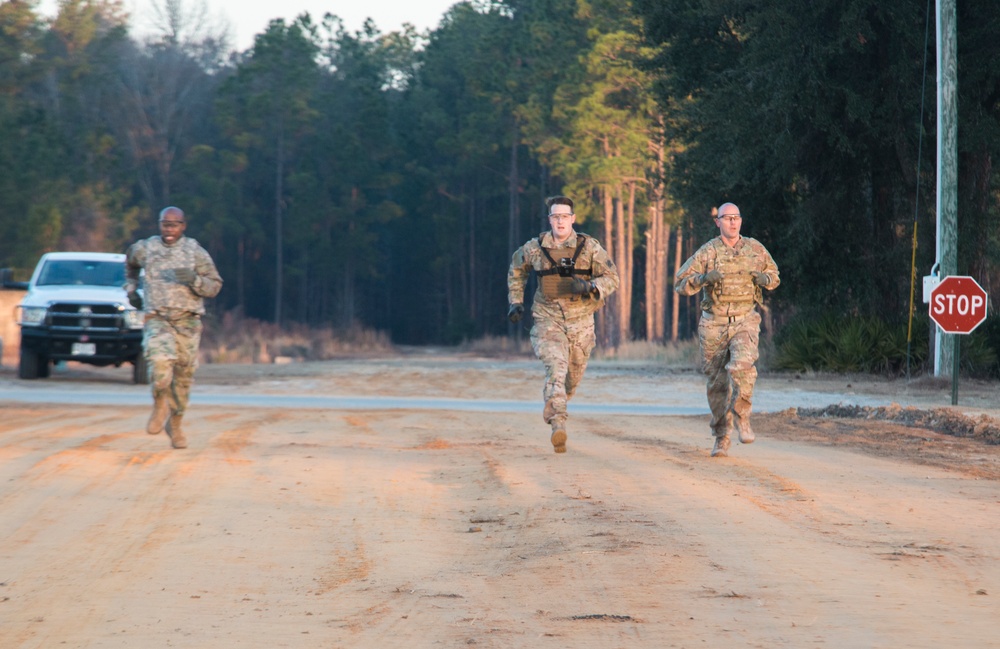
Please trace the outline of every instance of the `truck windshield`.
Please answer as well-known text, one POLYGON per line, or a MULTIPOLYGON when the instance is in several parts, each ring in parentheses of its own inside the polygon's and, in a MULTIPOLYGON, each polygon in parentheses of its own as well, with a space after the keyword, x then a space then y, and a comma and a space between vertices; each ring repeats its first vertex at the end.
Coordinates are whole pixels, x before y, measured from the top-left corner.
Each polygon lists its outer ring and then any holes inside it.
POLYGON ((36 286, 68 285, 107 286, 123 287, 125 283, 125 265, 120 262, 80 260, 48 260, 40 272, 36 286))

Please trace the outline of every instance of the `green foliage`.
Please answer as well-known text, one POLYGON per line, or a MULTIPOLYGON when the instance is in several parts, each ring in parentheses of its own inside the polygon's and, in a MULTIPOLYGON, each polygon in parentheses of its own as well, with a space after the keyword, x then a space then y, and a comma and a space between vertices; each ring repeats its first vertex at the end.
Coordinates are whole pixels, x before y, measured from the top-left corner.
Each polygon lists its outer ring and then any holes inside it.
MULTIPOLYGON (((907 369, 907 324, 891 325, 878 318, 827 316, 816 320, 800 319, 784 327, 775 338, 776 352, 771 362, 774 369, 804 371, 827 371, 847 373, 857 372, 898 375, 907 369)), ((926 361, 926 344, 910 344, 910 366, 912 371, 926 361)), ((927 340, 925 336, 918 336, 917 340, 927 340)))
POLYGON ((24 84, 37 69, 30 61, 37 54, 41 32, 41 24, 30 2, 2 2, 0 6, 0 97, 17 93, 22 90, 24 84))
MULTIPOLYGON (((845 373, 871 373, 892 376, 903 374, 907 368, 907 337, 906 324, 894 325, 873 317, 864 318, 827 316, 816 320, 799 319, 783 328, 776 338, 777 351, 771 363, 775 369, 801 371, 827 371, 845 373)), ((996 318, 991 318, 971 334, 960 336, 961 371, 971 376, 1000 378, 1000 326, 996 318)), ((928 358, 928 317, 922 316, 914 322, 913 342, 909 346, 911 372, 924 371, 932 360, 928 358)))
POLYGON ((976 377, 996 379, 1000 377, 1000 320, 994 314, 969 335, 960 336, 959 347, 960 367, 963 372, 976 377))
MULTIPOLYGON (((917 264, 926 269, 932 264, 934 219, 929 168, 917 169, 920 129, 933 132, 933 109, 920 116, 922 86, 935 87, 933 66, 924 75, 926 1, 914 0, 877 4, 861 0, 816 0, 804 11, 800 3, 691 3, 684 0, 637 0, 650 42, 663 46, 652 64, 661 82, 657 87, 660 103, 673 114, 671 129, 686 145, 671 179, 673 192, 688 210, 697 213, 728 198, 741 205, 746 233, 767 243, 784 274, 800 281, 784 284, 775 297, 777 305, 790 305, 817 316, 830 311, 874 316, 892 321, 907 310, 913 217, 917 216, 921 233, 917 264), (917 191, 918 174, 923 175, 922 196, 917 191)), ((991 124, 993 131, 960 132, 960 147, 1000 154, 997 109, 993 91, 998 75, 984 67, 988 82, 978 88, 964 73, 960 79, 961 102, 977 108, 980 124, 991 124)), ((981 47, 997 25, 996 14, 979 1, 960 15, 960 43, 968 36, 981 47)), ((977 187, 971 177, 965 183, 971 193, 985 199, 989 192, 977 187)), ((997 230, 985 223, 971 230, 975 237, 997 230)), ((985 251, 968 257, 970 266, 987 258, 985 251)), ((961 60, 977 68, 978 53, 961 60)), ((929 160, 930 138, 924 137, 924 160, 929 160)), ((985 211, 968 212, 971 224, 985 211)), ((983 157, 978 170, 987 174, 983 157)))

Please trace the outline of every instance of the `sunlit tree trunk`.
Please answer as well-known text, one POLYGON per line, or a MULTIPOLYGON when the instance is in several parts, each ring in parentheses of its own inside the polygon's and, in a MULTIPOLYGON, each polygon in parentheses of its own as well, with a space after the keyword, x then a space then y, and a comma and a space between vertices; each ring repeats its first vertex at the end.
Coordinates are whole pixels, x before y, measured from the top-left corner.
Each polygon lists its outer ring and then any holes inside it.
POLYGON ((645 283, 646 299, 646 341, 663 341, 665 336, 667 273, 667 248, 671 228, 664 222, 663 200, 659 195, 655 195, 649 207, 649 224, 646 233, 646 279, 645 283))
POLYGON ((645 234, 647 253, 645 259, 644 275, 645 279, 645 336, 647 341, 654 340, 654 334, 656 303, 654 270, 656 265, 654 257, 655 253, 655 241, 658 234, 658 229, 655 220, 655 209, 650 206, 650 222, 645 234))
MULTIPOLYGON (((679 327, 680 305, 681 295, 675 291, 671 290, 672 298, 671 341, 677 342, 679 338, 679 327)), ((672 279, 676 278, 682 264, 683 254, 683 247, 684 233, 683 228, 679 226, 675 232, 675 250, 672 279)), ((672 285, 672 281, 667 284, 672 285)))
POLYGON ((621 280, 620 292, 621 296, 620 305, 618 316, 619 344, 626 342, 631 339, 631 316, 634 254, 633 256, 634 241, 632 233, 632 225, 634 221, 634 184, 628 183, 629 195, 627 201, 622 194, 625 188, 620 184, 618 188, 617 213, 616 220, 620 245, 622 266, 620 266, 621 280))
MULTIPOLYGON (((616 260, 617 248, 614 236, 614 206, 613 197, 609 187, 605 186, 599 189, 603 214, 604 240, 606 251, 610 259, 616 260)), ((599 340, 605 346, 616 346, 618 339, 616 310, 619 308, 620 286, 617 292, 608 298, 605 309, 600 312, 602 316, 601 321, 602 325, 599 340)), ((618 267, 619 274, 622 268, 618 267)))
POLYGON ((657 303, 655 340, 660 342, 665 341, 668 297, 668 292, 672 293, 667 266, 668 262, 668 248, 671 232, 671 226, 665 222, 663 209, 658 209, 658 219, 661 224, 659 240, 657 251, 657 303))

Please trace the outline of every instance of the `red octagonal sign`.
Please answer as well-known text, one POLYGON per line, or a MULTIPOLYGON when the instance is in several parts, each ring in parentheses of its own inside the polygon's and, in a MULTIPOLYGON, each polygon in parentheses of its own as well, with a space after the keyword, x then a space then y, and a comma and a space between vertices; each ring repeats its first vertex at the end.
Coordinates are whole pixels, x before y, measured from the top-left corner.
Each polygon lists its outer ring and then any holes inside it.
POLYGON ((969 334, 987 318, 987 294, 974 278, 967 276, 947 276, 932 290, 930 296, 930 317, 945 333, 958 334, 969 334))

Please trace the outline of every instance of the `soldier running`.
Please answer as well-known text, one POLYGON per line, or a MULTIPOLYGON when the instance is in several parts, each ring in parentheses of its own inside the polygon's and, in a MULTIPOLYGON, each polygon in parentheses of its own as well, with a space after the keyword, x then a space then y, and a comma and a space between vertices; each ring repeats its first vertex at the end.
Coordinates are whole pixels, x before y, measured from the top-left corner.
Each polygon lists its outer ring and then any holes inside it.
POLYGON ((152 435, 162 432, 166 426, 173 448, 187 448, 187 441, 182 428, 182 420, 188 404, 194 373, 197 367, 205 298, 215 297, 221 289, 223 282, 208 252, 194 240, 183 235, 186 225, 184 212, 176 207, 166 207, 159 215, 160 235, 136 242, 127 250, 126 267, 126 287, 131 305, 146 311, 143 345, 154 399, 153 410, 147 425, 147 432, 152 435), (140 269, 145 269, 144 296, 138 295, 140 269))
POLYGON ((762 301, 762 287, 773 291, 780 283, 778 267, 761 242, 740 235, 742 220, 739 208, 734 203, 726 203, 718 208, 715 220, 721 235, 706 243, 685 262, 676 276, 675 291, 688 297, 702 290, 701 315, 698 328, 704 371, 707 376, 707 397, 712 414, 711 427, 715 440, 711 457, 727 457, 731 442, 730 435, 736 428, 741 443, 748 444, 754 441, 755 435, 750 425, 753 391, 757 373, 755 364, 759 356, 758 348, 761 318, 755 306, 762 301))
POLYGON ((509 320, 516 323, 522 319, 525 286, 531 271, 535 271, 539 278, 539 288, 533 297, 532 312, 534 321, 530 334, 533 350, 546 367, 546 380, 543 390, 544 405, 543 416, 552 429, 550 441, 556 453, 565 453, 567 434, 566 430, 567 406, 582 378, 595 343, 594 314, 619 285, 619 277, 615 266, 602 246, 595 238, 576 232, 573 227, 575 220, 574 203, 569 197, 557 196, 547 199, 551 229, 528 241, 513 254, 508 276, 509 320))

